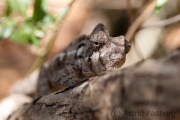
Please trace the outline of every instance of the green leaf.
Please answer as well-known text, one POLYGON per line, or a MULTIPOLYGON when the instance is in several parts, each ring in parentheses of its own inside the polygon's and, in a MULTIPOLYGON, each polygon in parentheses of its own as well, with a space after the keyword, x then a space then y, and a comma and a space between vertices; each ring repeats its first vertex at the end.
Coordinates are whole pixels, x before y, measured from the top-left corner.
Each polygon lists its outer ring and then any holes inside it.
POLYGON ((31 43, 36 46, 39 46, 39 39, 34 35, 32 35, 31 38, 31 43))
POLYGON ((6 15, 8 16, 12 11, 16 11, 25 16, 26 16, 26 14, 27 8, 29 4, 28 0, 7 0, 7 4, 6 15))
POLYGON ((12 33, 10 37, 12 41, 19 43, 26 43, 30 42, 31 38, 31 35, 33 35, 34 29, 32 25, 31 24, 27 24, 25 23, 21 25, 17 30, 12 33))
POLYGON ((8 16, 12 13, 12 9, 9 4, 10 3, 6 2, 7 5, 6 6, 5 15, 8 16))
POLYGON ((5 39, 9 37, 13 30, 12 26, 3 26, 1 29, 0 37, 2 38, 6 38, 5 39))
MULTIPOLYGON (((39 39, 43 38, 45 36, 45 32, 50 28, 52 24, 54 24, 55 19, 56 18, 51 15, 47 14, 47 0, 34 0, 34 10, 33 15, 32 17, 28 17, 26 16, 26 12, 28 5, 28 0, 6 0, 7 2, 6 13, 7 19, 2 21, 0 17, 0 37, 6 38, 9 37, 10 39, 11 40, 18 43, 30 43, 37 46, 39 45, 39 39), (13 11, 15 11, 20 13, 25 16, 23 16, 23 22, 17 24, 17 22, 14 24, 13 25, 5 24, 8 20, 9 22, 11 18, 12 20, 16 20, 10 16, 13 11)), ((64 11, 62 13, 64 15, 67 10, 65 8, 64 11)))
POLYGON ((10 37, 12 41, 22 44, 26 43, 30 43, 36 46, 40 45, 39 44, 39 37, 38 35, 43 33, 38 33, 38 34, 36 33, 41 31, 38 31, 36 27, 31 23, 27 22, 29 23, 25 23, 20 26, 17 30, 12 33, 10 37))
POLYGON ((5 17, 3 18, 1 18, 1 22, 3 23, 0 27, 0 36, 1 38, 5 38, 5 39, 9 37, 12 33, 16 24, 16 21, 12 19, 8 19, 5 17))
POLYGON ((47 15, 43 18, 42 23, 45 25, 54 23, 54 19, 55 20, 52 16, 48 15, 47 15))
POLYGON ((156 5, 155 12, 158 13, 161 8, 168 0, 157 0, 156 5))
POLYGON ((46 15, 46 7, 45 6, 47 5, 46 0, 35 0, 34 6, 34 10, 32 19, 33 19, 36 24, 37 22, 42 20, 46 15))

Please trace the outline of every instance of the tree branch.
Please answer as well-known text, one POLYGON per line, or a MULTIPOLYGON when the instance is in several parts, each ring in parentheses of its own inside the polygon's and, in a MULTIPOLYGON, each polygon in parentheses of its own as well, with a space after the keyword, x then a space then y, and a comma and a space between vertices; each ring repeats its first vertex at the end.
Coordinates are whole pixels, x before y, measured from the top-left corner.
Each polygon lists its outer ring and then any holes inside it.
POLYGON ((71 11, 71 9, 75 1, 76 0, 71 0, 73 1, 69 3, 70 10, 68 10, 68 12, 61 18, 56 20, 53 28, 49 30, 49 33, 47 32, 49 36, 48 35, 48 39, 47 37, 48 41, 46 45, 42 48, 40 49, 44 49, 44 51, 43 55, 39 55, 36 59, 32 66, 29 70, 27 74, 26 74, 27 76, 33 72, 35 70, 41 66, 42 66, 42 65, 45 61, 48 54, 53 46, 53 45, 58 34, 57 34, 58 32, 61 28, 63 23, 67 18, 71 11))
POLYGON ((138 30, 142 23, 151 15, 154 10, 156 2, 156 0, 150 0, 145 7, 144 11, 143 11, 139 17, 135 20, 128 30, 125 36, 128 41, 131 41, 135 34, 138 30))
POLYGON ((153 28, 161 27, 169 25, 174 23, 180 21, 180 14, 177 15, 172 17, 171 17, 167 19, 163 20, 160 21, 150 25, 146 25, 142 26, 143 27, 139 29, 153 28))
POLYGON ((16 119, 27 120, 45 120, 49 119, 56 120, 75 120, 73 119, 82 120, 112 120, 116 119, 127 120, 142 120, 146 119, 151 120, 158 119, 165 120, 180 119, 180 111, 179 113, 180 105, 180 79, 180 51, 176 51, 169 57, 165 59, 161 60, 148 60, 137 64, 128 68, 109 72, 106 74, 92 79, 76 87, 72 88, 67 88, 37 99, 33 103, 24 105, 20 109, 10 116, 8 120, 12 120, 16 119), (153 112, 158 112, 159 110, 162 114, 153 114, 153 112))

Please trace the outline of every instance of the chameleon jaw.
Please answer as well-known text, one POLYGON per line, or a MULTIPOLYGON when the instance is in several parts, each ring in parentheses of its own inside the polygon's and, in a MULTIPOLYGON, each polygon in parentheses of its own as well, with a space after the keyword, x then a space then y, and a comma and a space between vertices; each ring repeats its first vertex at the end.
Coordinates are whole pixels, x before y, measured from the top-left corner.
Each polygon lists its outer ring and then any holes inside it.
POLYGON ((115 59, 111 60, 111 62, 106 66, 106 70, 110 70, 119 68, 123 65, 125 61, 125 57, 120 59, 115 59))

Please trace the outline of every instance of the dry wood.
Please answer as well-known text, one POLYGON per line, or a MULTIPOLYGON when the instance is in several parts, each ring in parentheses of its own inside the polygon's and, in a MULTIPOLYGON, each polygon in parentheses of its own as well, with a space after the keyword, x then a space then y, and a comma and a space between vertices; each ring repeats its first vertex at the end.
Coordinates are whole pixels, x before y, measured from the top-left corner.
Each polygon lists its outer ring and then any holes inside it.
POLYGON ((144 9, 145 10, 141 10, 143 11, 133 23, 129 28, 125 36, 128 41, 131 41, 135 34, 138 30, 139 28, 143 23, 153 12, 155 8, 156 0, 150 0, 146 5, 144 9))
POLYGON ((73 88, 67 88, 37 99, 33 103, 24 105, 24 106, 9 117, 9 120, 15 120, 13 119, 24 120, 75 120, 111 120, 115 119, 128 120, 152 120, 156 119, 165 120, 174 120, 180 119, 180 77, 180 51, 175 51, 171 56, 165 59, 159 60, 149 60, 143 61, 131 67, 106 73, 107 74, 94 78, 80 85, 73 88))

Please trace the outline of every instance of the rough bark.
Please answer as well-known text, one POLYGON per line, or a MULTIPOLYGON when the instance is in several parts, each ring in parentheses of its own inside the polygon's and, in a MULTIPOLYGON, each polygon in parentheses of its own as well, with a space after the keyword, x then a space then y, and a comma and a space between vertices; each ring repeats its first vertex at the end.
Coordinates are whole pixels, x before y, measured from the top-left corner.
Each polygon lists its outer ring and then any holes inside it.
POLYGON ((167 120, 175 120, 180 119, 180 51, 175 51, 172 55, 165 59, 159 60, 149 60, 143 61, 139 63, 128 68, 123 69, 110 72, 106 74, 92 79, 80 85, 73 88, 67 88, 37 99, 31 104, 26 104, 8 118, 10 120, 18 119, 19 120, 74 120, 112 120, 116 119, 127 120, 152 120, 156 119, 167 120))

